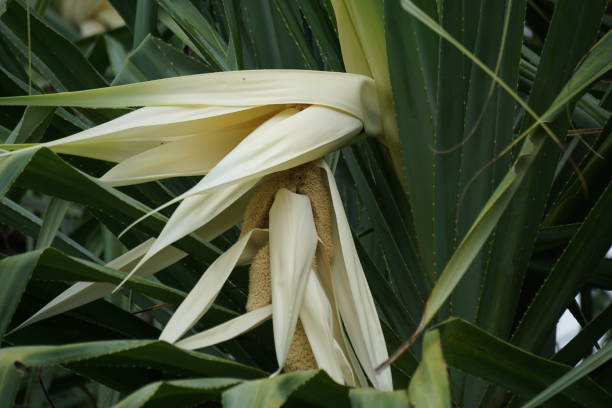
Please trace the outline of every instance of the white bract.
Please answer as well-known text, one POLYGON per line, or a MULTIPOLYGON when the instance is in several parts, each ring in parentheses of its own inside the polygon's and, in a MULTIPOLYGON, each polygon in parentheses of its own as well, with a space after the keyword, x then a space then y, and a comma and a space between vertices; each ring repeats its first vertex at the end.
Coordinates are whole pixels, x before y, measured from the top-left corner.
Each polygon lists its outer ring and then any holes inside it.
MULTIPOLYGON (((353 74, 287 70, 263 70, 214 73, 167 79, 88 91, 0 99, 0 105, 31 105, 97 107, 144 106, 116 119, 65 138, 34 146, 0 146, 4 149, 36 149, 45 147, 57 152, 111 161, 117 164, 99 179, 109 185, 120 186, 180 176, 205 176, 195 186, 166 205, 180 202, 159 236, 146 242, 109 264, 113 268, 128 270, 142 276, 151 275, 187 255, 170 245, 194 231, 208 241, 240 221, 249 193, 271 175, 316 160, 347 143, 363 132, 376 136, 381 132, 375 86, 370 78, 353 74)), ((272 305, 252 311, 220 326, 180 341, 178 345, 187 348, 200 348, 230 339, 272 317, 278 365, 282 367, 299 317, 307 334, 319 367, 324 368, 336 381, 366 386, 360 365, 374 386, 387 390, 392 388, 390 370, 375 373, 374 367, 387 359, 387 351, 372 297, 356 252, 349 227, 332 174, 327 166, 320 162, 327 175, 334 214, 332 271, 323 279, 313 269, 314 254, 318 241, 308 197, 282 189, 278 192, 270 214, 270 229, 255 229, 245 234, 211 265, 178 309, 162 334, 163 339, 174 343, 201 318, 211 306, 236 264, 249 263, 259 248, 269 242, 272 277, 272 305)), ((77 283, 52 301, 22 325, 26 325, 78 306, 103 296, 112 290, 112 285, 103 283, 77 283)))

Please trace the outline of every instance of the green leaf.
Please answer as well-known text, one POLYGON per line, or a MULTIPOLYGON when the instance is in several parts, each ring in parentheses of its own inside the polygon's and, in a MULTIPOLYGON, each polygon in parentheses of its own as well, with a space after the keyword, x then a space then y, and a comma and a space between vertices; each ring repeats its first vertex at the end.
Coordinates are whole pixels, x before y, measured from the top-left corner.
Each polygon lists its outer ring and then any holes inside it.
POLYGON ((241 1, 241 12, 242 22, 245 29, 243 37, 245 38, 244 47, 247 55, 251 53, 250 58, 245 60, 245 68, 249 69, 274 68, 283 68, 284 66, 279 49, 278 39, 276 34, 270 6, 268 0, 254 0, 250 1, 241 1))
MULTIPOLYGON (((592 81, 594 78, 598 78, 612 69, 612 61, 609 56, 612 51, 612 32, 607 32, 590 51, 588 59, 581 64, 580 71, 573 75, 569 81, 565 84, 564 89, 555 99, 546 112, 546 116, 553 117, 559 114, 569 103, 580 95, 592 81)), ((600 4, 593 6, 591 3, 592 14, 598 15, 600 4)), ((605 5, 607 2, 600 2, 605 5)))
MULTIPOLYGON (((52 280, 75 282, 82 281, 105 282, 117 284, 126 276, 125 272, 116 270, 91 262, 68 256, 53 248, 42 249, 8 257, 0 261, 0 265, 23 265, 19 267, 13 266, 12 268, 19 269, 24 276, 32 276, 32 279, 54 281, 52 280)), ((140 277, 135 276, 126 283, 126 287, 160 300, 167 303, 176 304, 182 301, 186 294, 169 286, 140 277)))
MULTIPOLYGON (((80 117, 77 114, 70 112, 64 108, 57 108, 55 112, 57 116, 51 120, 51 125, 46 129, 48 130, 45 134, 41 126, 36 127, 29 125, 26 129, 33 127, 33 133, 26 132, 25 135, 30 138, 30 141, 35 142, 38 137, 48 136, 56 126, 62 137, 65 133, 75 133, 80 130, 85 129, 88 125, 88 119, 80 117)), ((16 95, 24 92, 28 92, 28 86, 27 79, 23 80, 17 76, 10 74, 0 65, 0 75, 6 74, 6 78, 2 80, 3 84, 7 84, 14 85, 17 89, 9 91, 9 94, 16 95)), ((100 119, 99 115, 90 113, 93 111, 85 111, 84 115, 92 119, 100 119)), ((31 94, 36 95, 41 93, 33 88, 31 94)), ((41 125, 45 124, 42 121, 41 125)))
MULTIPOLYGON (((373 229, 380 235, 379 240, 389 266, 389 274, 394 287, 398 293, 403 305, 408 311, 408 318, 416 323, 416 319, 423 309, 423 304, 429 290, 429 286, 421 271, 414 241, 410 235, 410 231, 404 216, 407 211, 401 205, 393 194, 389 181, 376 166, 376 160, 371 160, 373 170, 368 169, 368 165, 365 161, 361 152, 365 150, 367 145, 350 147, 343 150, 342 155, 373 225, 373 229)), ((404 335, 404 331, 399 329, 398 333, 404 335)), ((414 322, 410 327, 414 329, 414 322)))
POLYGON ((36 242, 35 249, 41 249, 50 246, 58 232, 65 215, 70 205, 69 202, 55 198, 52 198, 48 205, 44 215, 44 220, 38 235, 36 242))
MULTIPOLYGON (((30 25, 27 24, 27 14, 22 0, 17 0, 10 3, 6 13, 2 17, 0 23, 0 38, 11 44, 14 50, 20 54, 21 62, 27 62, 31 49, 32 65, 33 69, 44 78, 42 86, 50 86, 58 91, 73 91, 106 86, 106 81, 74 44, 50 27, 33 12, 30 17, 30 25), (31 47, 28 47, 28 29, 29 25, 31 34, 31 47), (62 50, 61 54, 56 50, 62 50), (71 64, 65 64, 68 60, 71 64)), ((115 118, 121 110, 79 110, 83 115, 96 123, 115 118)), ((26 78, 30 78, 30 72, 26 70, 28 65, 18 65, 24 82, 21 87, 26 92, 30 91, 26 78)), ((31 94, 37 93, 34 82, 31 94)), ((14 83, 17 77, 11 78, 14 83)))
POLYGON ((565 246, 578 229, 581 224, 575 223, 574 224, 558 225, 551 227, 546 227, 539 230, 536 239, 534 252, 541 252, 565 246))
POLYGON ((110 68, 113 73, 118 73, 121 69, 126 58, 126 52, 124 46, 116 39, 109 35, 103 35, 105 50, 107 55, 110 62, 110 68))
POLYGON ((0 196, 4 197, 20 174, 22 173, 27 166, 30 158, 23 155, 14 155, 12 156, 0 156, 0 196))
POLYGON ((570 365, 574 365, 584 357, 591 353, 595 344, 610 330, 610 321, 612 321, 612 303, 607 308, 584 326, 580 332, 574 337, 560 350, 556 353, 553 359, 562 363, 570 365))
POLYGON ((305 69, 314 69, 319 65, 316 60, 309 43, 308 39, 302 29, 300 20, 301 16, 297 7, 286 1, 272 0, 276 10, 280 15, 282 22, 294 41, 304 62, 305 69))
POLYGON ((202 379, 193 379, 166 381, 160 381, 151 383, 129 395, 113 407, 116 408, 159 408, 171 406, 191 406, 197 403, 201 403, 211 401, 218 401, 221 393, 228 388, 232 387, 242 382, 242 380, 229 378, 204 378, 202 379))
POLYGON ((340 48, 333 23, 333 16, 330 16, 324 5, 316 2, 297 2, 303 14, 304 19, 308 25, 316 42, 320 55, 327 67, 333 71, 343 71, 343 65, 340 48))
MULTIPOLYGON (((444 358, 448 364, 465 372, 482 378, 524 397, 530 397, 542 391, 560 377, 572 369, 568 366, 539 357, 491 335, 479 328, 459 319, 453 318, 435 327, 440 333, 440 337, 444 358)), ((580 406, 589 407, 609 407, 612 396, 588 377, 581 379, 565 390, 551 401, 557 406, 572 407, 580 406)))
MULTIPOLYGON (((438 273, 448 261, 457 244, 468 230, 511 165, 510 155, 491 161, 501 149, 512 142, 517 101, 476 64, 455 50, 447 50, 448 57, 441 56, 438 91, 437 134, 434 147, 439 153, 435 155, 436 196, 435 209, 435 227, 438 273), (468 64, 464 77, 458 79, 454 67, 468 64), (466 94, 462 95, 454 89, 462 84, 468 88, 466 94)), ((454 24, 455 33, 451 33, 467 48, 508 85, 513 92, 517 92, 518 71, 525 16, 525 0, 517 0, 502 2, 488 0, 477 2, 469 1, 457 2, 445 1, 443 15, 454 24), (457 8, 463 9, 455 14, 457 8)), ((490 246, 490 240, 485 243, 484 250, 477 256, 454 292, 449 302, 450 313, 469 321, 476 321, 479 311, 487 307, 481 304, 484 297, 481 293, 484 280, 493 272, 486 271, 495 261, 487 250, 490 246)), ((464 405, 474 404, 480 396, 465 395, 464 405)), ((445 41, 441 45, 442 50, 455 47, 445 41)))
POLYGON ((590 275, 610 248, 610 232, 612 228, 612 214, 609 210, 612 206, 612 182, 610 182, 580 227, 567 246, 533 300, 518 326, 511 341, 519 346, 531 351, 537 351, 553 328, 569 302, 588 280, 590 275))
POLYGON ((234 387, 223 393, 223 406, 229 408, 279 407, 286 403, 290 405, 299 403, 304 406, 315 407, 339 407, 348 406, 348 387, 337 384, 322 370, 310 370, 279 375, 266 379, 246 382, 234 387))
POLYGON ((606 126, 609 129, 604 128, 599 138, 603 140, 599 146, 593 146, 597 153, 588 158, 588 162, 581 166, 581 174, 585 181, 589 191, 588 195, 584 195, 584 189, 583 182, 575 173, 566 183, 562 192, 559 196, 554 205, 549 211, 544 222, 547 225, 552 225, 574 221, 584 216, 584 211, 592 206, 591 198, 604 188, 608 179, 607 175, 610 173, 612 166, 610 160, 602 160, 601 157, 608 158, 612 152, 612 137, 609 137, 609 132, 612 127, 612 117, 611 115, 606 126))
POLYGON ((164 342, 153 340, 120 340, 70 344, 57 346, 29 346, 0 349, 0 392, 3 397, 0 406, 10 408, 14 400, 21 377, 28 374, 33 368, 63 364, 69 368, 122 392, 130 391, 147 383, 150 376, 160 376, 168 378, 186 376, 207 376, 234 377, 240 379, 258 378, 266 374, 262 371, 227 360, 201 353, 186 351, 164 342), (121 369, 117 371, 117 365, 122 365, 121 369))
MULTIPOLYGON (((408 384, 418 366, 419 362, 414 352, 408 352, 403 355, 391 365, 393 383, 395 388, 405 388, 408 384)), ((381 323, 386 344, 388 350, 394 350, 401 344, 401 340, 395 331, 390 327, 386 321, 382 320, 381 323)))
POLYGON ((227 65, 233 69, 244 69, 243 63, 242 42, 240 30, 240 17, 239 0, 223 0, 223 7, 229 32, 229 40, 227 58, 227 65))
POLYGON ((51 122, 55 109, 50 107, 26 107, 23 115, 19 123, 13 130, 9 136, 4 142, 4 144, 11 144, 32 143, 40 141, 51 122))
POLYGON ((379 299, 379 306, 383 315, 395 332, 401 336, 406 336, 410 334, 416 326, 416 322, 409 310, 401 302, 383 275, 372 260, 357 237, 353 236, 359 256, 361 262, 364 268, 369 287, 371 288, 374 299, 379 299))
POLYGON ((30 13, 30 24, 27 24, 26 11, 21 1, 12 1, 2 17, 0 25, 0 33, 9 41, 26 57, 27 53, 28 36, 27 31, 29 25, 31 36, 32 63, 34 67, 51 82, 58 91, 67 91, 96 88, 106 86, 106 82, 103 78, 91 65, 78 49, 73 44, 47 25, 34 13, 30 13))
POLYGON ((164 78, 202 73, 209 71, 207 67, 191 57, 183 53, 178 49, 155 37, 151 36, 147 36, 128 56, 124 63, 122 68, 113 81, 112 85, 120 85, 164 78))
POLYGON ((24 272, 33 268, 35 261, 29 257, 9 257, 0 260, 0 305, 2 312, 0 315, 0 340, 3 337, 6 330, 11 321, 12 317, 30 278, 30 274, 24 272))
MULTIPOLYGON (((405 179, 416 231, 416 240, 428 279, 434 281, 434 271, 433 210, 434 195, 433 160, 432 143, 436 131, 434 121, 436 107, 438 52, 439 39, 436 34, 421 24, 404 11, 399 1, 388 1, 384 3, 385 28, 390 80, 393 91, 404 171, 402 175, 405 179)), ((437 18, 437 6, 435 1, 423 0, 418 3, 428 14, 437 18)))
MULTIPOLYGON (((39 235, 43 221, 38 217, 22 206, 5 197, 0 202, 0 223, 7 225, 33 238, 39 235)), ((88 250, 62 232, 58 232, 53 239, 52 245, 72 256, 78 256, 101 264, 101 260, 88 250)))
POLYGON ((165 10, 185 33, 210 64, 218 70, 226 70, 230 69, 226 62, 227 44, 209 21, 197 8, 193 3, 188 0, 158 0, 159 5, 165 10))
POLYGON ((388 392, 384 392, 369 388, 358 388, 356 389, 350 389, 349 394, 352 408, 368 408, 372 407, 387 408, 402 408, 409 407, 410 402, 407 390, 403 390, 388 392))
MULTIPOLYGON (((514 315, 517 308, 518 296, 533 247, 547 204, 547 200, 561 152, 559 146, 541 131, 536 131, 531 138, 535 146, 523 164, 524 168, 512 184, 516 194, 498 225, 490 257, 492 261, 487 271, 487 279, 482 291, 483 299, 478 320, 479 325, 502 338, 509 338, 513 320, 503 317, 514 315)), ((544 119, 551 122, 550 127, 560 138, 566 134, 569 125, 566 114, 552 115, 550 109, 558 98, 578 88, 584 89, 597 79, 601 66, 608 64, 608 60, 592 50, 606 2, 601 0, 586 2, 562 0, 557 2, 544 47, 536 78, 529 99, 529 105, 544 119), (574 28, 568 31, 569 25, 574 28)), ((533 122, 532 118, 525 117, 520 131, 528 130, 533 122)), ((573 106, 565 104, 566 108, 572 111, 573 106)))
POLYGON ((138 0, 137 2, 133 41, 133 48, 137 48, 145 38, 156 31, 157 17, 157 4, 155 1, 143 0, 138 0))
MULTIPOLYGON (((568 372, 523 406, 523 408, 533 408, 538 406, 547 401, 551 398, 556 395, 608 361, 612 358, 612 343, 608 342, 601 350, 585 359, 582 363, 568 372)), ((612 397, 609 401, 612 402, 612 397)))
POLYGON ((415 407, 432 408, 449 408, 452 406, 447 368, 442 351, 442 346, 438 330, 427 331, 424 337, 423 344, 423 358, 416 371, 409 385, 408 390, 410 401, 415 407))
MULTIPOLYGON (((596 266, 589 274, 588 281, 585 288, 595 288, 607 290, 612 290, 612 259, 604 259, 606 258, 600 260, 596 266)), ((541 274, 548 275, 556 264, 558 253, 554 252, 552 257, 538 258, 532 259, 529 264, 529 270, 541 274)), ((541 276, 536 278, 539 286, 544 280, 541 276)))
POLYGON ((276 8, 272 6, 272 0, 241 1, 241 16, 244 27, 241 37, 249 41, 243 42, 245 53, 245 69, 269 69, 273 68, 284 69, 304 69, 304 59, 295 40, 283 21, 283 17, 276 8))

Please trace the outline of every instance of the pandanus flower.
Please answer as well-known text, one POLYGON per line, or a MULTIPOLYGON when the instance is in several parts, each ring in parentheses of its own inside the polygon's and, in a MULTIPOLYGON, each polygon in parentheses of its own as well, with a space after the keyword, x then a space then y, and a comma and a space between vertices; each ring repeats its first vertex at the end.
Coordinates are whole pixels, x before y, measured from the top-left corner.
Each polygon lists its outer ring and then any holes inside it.
MULTIPOLYGON (((192 350, 226 341, 272 317, 276 353, 279 369, 294 370, 320 367, 338 382, 354 385, 367 385, 366 377, 379 389, 392 389, 390 370, 377 373, 374 368, 387 359, 387 350, 373 300, 353 242, 349 226, 332 173, 320 158, 366 132, 376 136, 380 131, 376 91, 372 79, 359 75, 305 71, 273 71, 240 71, 197 75, 87 91, 0 99, 0 104, 100 107, 145 106, 116 119, 65 138, 34 146, 4 145, 4 149, 36 149, 43 146, 57 152, 105 160, 118 163, 99 179, 111 185, 118 186, 182 176, 204 175, 195 186, 165 205, 180 202, 158 237, 140 245, 108 265, 126 269, 143 276, 157 272, 186 255, 171 244, 194 231, 209 240, 244 219, 241 237, 207 269, 166 326, 160 338, 192 350), (249 275, 249 294, 246 313, 217 327, 181 340, 182 336, 207 312, 236 264, 251 264, 249 275)), ((79 282, 65 291, 23 324, 29 324, 101 297, 113 289, 111 284, 79 282)), ((0 155, 6 157, 19 151, 0 155)))

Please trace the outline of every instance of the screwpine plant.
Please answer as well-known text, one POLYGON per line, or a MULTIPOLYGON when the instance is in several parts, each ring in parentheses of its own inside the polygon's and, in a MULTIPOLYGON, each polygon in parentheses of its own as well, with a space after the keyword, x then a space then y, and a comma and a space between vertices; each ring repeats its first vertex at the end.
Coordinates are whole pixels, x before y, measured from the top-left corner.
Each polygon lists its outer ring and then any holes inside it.
POLYGON ((608 407, 612 404, 610 331, 612 268, 606 254, 612 244, 611 121, 612 22, 607 1, 539 0, 315 0, 163 0, 64 2, 13 0, 0 3, 0 233, 0 407, 313 406, 451 407, 554 406, 608 407), (567 311, 581 327, 569 340, 556 335, 559 320, 567 311), (90 30, 82 24, 113 11, 123 18, 90 30))

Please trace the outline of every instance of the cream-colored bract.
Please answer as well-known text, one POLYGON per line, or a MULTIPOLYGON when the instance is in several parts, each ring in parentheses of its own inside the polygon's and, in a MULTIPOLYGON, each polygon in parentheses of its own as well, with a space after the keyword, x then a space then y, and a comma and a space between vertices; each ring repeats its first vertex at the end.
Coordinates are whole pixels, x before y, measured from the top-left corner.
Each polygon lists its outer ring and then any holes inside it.
POLYGON ((344 112, 361 120, 368 134, 377 135, 382 131, 375 85, 373 79, 362 75, 332 72, 297 70, 246 70, 210 73, 170 78, 112 87, 64 93, 0 98, 0 105, 76 106, 94 108, 118 108, 144 106, 250 107, 272 105, 300 104, 325 106, 344 112))
POLYGON ((274 336, 277 360, 280 372, 285 363, 294 334, 307 284, 311 272, 318 240, 313 214, 309 198, 304 195, 292 193, 286 189, 281 189, 276 194, 275 200, 269 213, 270 257, 271 282, 274 336))
POLYGON ((206 271, 187 297, 181 304, 170 321, 165 327, 159 338, 170 342, 175 342, 206 313, 213 303, 235 266, 240 264, 249 263, 255 255, 257 251, 268 239, 268 231, 258 230, 253 230, 241 237, 233 246, 220 256, 206 271))
POLYGON ((272 305, 268 305, 246 313, 217 326, 195 335, 189 337, 176 343, 177 346, 190 350, 199 349, 215 345, 232 339, 247 331, 255 328, 272 317, 272 305))
MULTIPOLYGON (((308 71, 267 70, 212 73, 73 93, 0 98, 0 105, 61 105, 91 107, 145 106, 119 118, 60 140, 25 148, 36 149, 42 146, 54 151, 101 159, 118 163, 99 180, 112 185, 124 185, 178 176, 199 175, 204 177, 194 187, 165 205, 180 203, 158 237, 130 251, 110 266, 130 271, 125 280, 133 274, 150 275, 186 255, 171 245, 188 234, 195 233, 210 240, 238 221, 248 195, 270 175, 316 160, 346 144, 364 131, 376 135, 381 131, 375 87, 371 79, 362 75, 308 71)), ((270 230, 250 230, 211 265, 175 313, 161 335, 162 339, 175 343, 201 318, 211 306, 236 264, 249 261, 263 244, 269 241, 272 282, 272 315, 278 367, 284 365, 299 317, 310 342, 317 363, 337 381, 353 385, 368 385, 364 373, 376 388, 392 390, 390 370, 377 374, 373 368, 387 359, 386 347, 372 297, 359 262, 335 183, 328 167, 320 162, 327 173, 334 210, 334 263, 325 271, 314 271, 313 264, 318 238, 308 197, 283 189, 277 193, 270 215, 270 230)), ((104 296, 112 286, 104 283, 77 283, 23 324, 27 325, 104 296)), ((268 311, 253 312, 225 323, 224 330, 215 328, 178 342, 180 346, 192 348, 215 344, 256 326, 268 318, 268 311)), ((10 150, 10 144, 0 148, 10 150)))
POLYGON ((321 163, 327 174, 336 220, 335 227, 333 231, 336 244, 334 248, 336 252, 332 266, 331 276, 334 293, 343 320, 353 347, 368 377, 377 388, 387 390, 392 390, 392 382, 390 370, 386 369, 378 374, 375 370, 380 361, 387 361, 388 355, 385 342, 373 299, 353 241, 350 228, 332 172, 326 164, 321 163))

